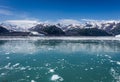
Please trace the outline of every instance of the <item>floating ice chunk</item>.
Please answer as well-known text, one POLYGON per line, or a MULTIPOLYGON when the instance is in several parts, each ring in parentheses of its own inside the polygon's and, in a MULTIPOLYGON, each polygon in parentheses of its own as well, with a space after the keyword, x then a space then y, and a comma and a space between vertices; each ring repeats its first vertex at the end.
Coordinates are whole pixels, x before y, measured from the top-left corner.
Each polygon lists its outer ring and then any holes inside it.
POLYGON ((51 81, 52 79, 54 81, 59 79, 59 76, 58 75, 54 75, 51 77, 51 81))
POLYGON ((48 50, 53 50, 53 48, 48 48, 48 50))
POLYGON ((6 59, 10 59, 10 57, 6 57, 6 59))
POLYGON ((90 69, 93 70, 92 66, 90 69))
POLYGON ((108 58, 111 59, 111 56, 107 55, 104 56, 108 58))
POLYGON ((116 81, 112 81, 115 82, 120 82, 120 76, 118 72, 117 74, 117 71, 115 69, 111 68, 110 71, 110 73, 112 76, 116 81))
POLYGON ((119 65, 120 65, 120 62, 119 61, 115 62, 119 65))
POLYGON ((11 53, 7 52, 5 54, 7 55, 11 53))
POLYGON ((45 65, 46 67, 50 65, 51 64, 47 63, 45 65))
POLYGON ((5 74, 6 73, 1 73, 1 76, 4 76, 5 74))
POLYGON ((12 63, 8 63, 5 67, 4 65, 4 68, 8 69, 11 64, 12 63))
POLYGON ((34 78, 38 79, 41 77, 37 76, 34 78))
POLYGON ((54 74, 51 78, 52 81, 63 81, 64 79, 60 76, 55 74, 55 76, 54 74))
POLYGON ((85 70, 86 71, 88 71, 87 67, 85 70))
POLYGON ((54 69, 50 69, 49 72, 52 73, 54 72, 54 69))
POLYGON ((116 35, 115 37, 120 38, 120 35, 116 35))
POLYGON ((111 64, 112 63, 116 61, 110 60, 111 64))
POLYGON ((20 63, 16 63, 16 64, 12 66, 15 67, 16 67, 20 65, 20 63))
POLYGON ((26 76, 28 78, 31 76, 26 76))
POLYGON ((63 62, 65 59, 62 59, 63 62))
POLYGON ((28 68, 28 70, 32 70, 32 68, 28 68))
POLYGON ((31 82, 37 82, 35 80, 31 80, 31 82))
POLYGON ((20 70, 25 70, 26 68, 25 67, 21 67, 20 70))
POLYGON ((79 78, 82 79, 82 77, 79 78))
POLYGON ((36 59, 33 59, 33 61, 36 61, 36 59))

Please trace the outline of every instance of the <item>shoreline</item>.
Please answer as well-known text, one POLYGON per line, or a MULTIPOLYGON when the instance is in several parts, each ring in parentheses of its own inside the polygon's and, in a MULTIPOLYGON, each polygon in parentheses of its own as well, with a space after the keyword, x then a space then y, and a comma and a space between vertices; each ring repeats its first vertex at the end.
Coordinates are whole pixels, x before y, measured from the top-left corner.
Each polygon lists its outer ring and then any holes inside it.
POLYGON ((75 37, 71 36, 38 36, 40 37, 36 36, 0 36, 0 40, 74 40, 72 41, 77 40, 119 40, 120 42, 120 38, 119 37, 109 36, 73 36, 75 37))

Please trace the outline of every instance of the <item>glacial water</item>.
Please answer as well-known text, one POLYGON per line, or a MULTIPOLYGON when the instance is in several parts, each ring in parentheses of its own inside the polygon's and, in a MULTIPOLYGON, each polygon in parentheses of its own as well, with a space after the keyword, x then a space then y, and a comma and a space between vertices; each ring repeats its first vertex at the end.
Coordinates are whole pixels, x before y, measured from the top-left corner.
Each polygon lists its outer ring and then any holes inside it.
POLYGON ((4 39, 6 40, 0 40, 0 82, 120 82, 120 41, 118 40, 84 40, 79 39, 81 40, 53 39, 48 39, 28 40, 14 40, 10 40, 4 39))

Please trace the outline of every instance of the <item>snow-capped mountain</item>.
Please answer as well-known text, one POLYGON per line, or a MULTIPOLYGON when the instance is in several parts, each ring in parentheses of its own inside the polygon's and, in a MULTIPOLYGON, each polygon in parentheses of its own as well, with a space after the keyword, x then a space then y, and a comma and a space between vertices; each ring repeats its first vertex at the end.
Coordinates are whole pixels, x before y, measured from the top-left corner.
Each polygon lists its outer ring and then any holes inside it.
POLYGON ((68 34, 68 32, 72 34, 69 35, 75 34, 76 35, 82 35, 86 34, 84 35, 88 34, 86 35, 92 34, 90 35, 94 34, 95 36, 95 32, 97 34, 98 32, 103 33, 107 35, 116 35, 120 34, 120 21, 112 20, 114 21, 88 21, 75 24, 76 23, 72 24, 64 24, 63 22, 61 23, 62 22, 57 23, 59 22, 53 24, 53 23, 36 22, 24 23, 24 22, 17 24, 18 23, 13 23, 15 24, 6 22, 0 24, 0 26, 2 26, 10 31, 21 31, 23 32, 34 31, 45 34, 56 35, 61 35, 68 34))
POLYGON ((21 27, 16 25, 5 23, 1 23, 0 26, 2 26, 10 31, 24 31, 26 30, 21 27))
POLYGON ((120 21, 90 21, 84 24, 84 28, 97 28, 103 30, 104 30, 109 33, 114 34, 112 35, 120 34, 120 21))
POLYGON ((120 24, 120 21, 116 21, 115 20, 111 21, 89 21, 84 24, 85 29, 87 27, 92 28, 96 28, 106 30, 108 29, 106 28, 113 29, 119 24, 120 24))
POLYGON ((41 29, 42 28, 54 26, 56 26, 56 28, 59 28, 63 30, 64 33, 65 31, 65 33, 69 31, 71 31, 73 33, 72 31, 74 30, 74 33, 79 30, 83 29, 87 29, 92 30, 90 29, 95 28, 99 30, 107 32, 109 34, 115 35, 120 34, 120 21, 85 21, 87 22, 76 24, 71 24, 67 25, 62 23, 52 24, 44 24, 46 23, 39 24, 35 26, 34 25, 31 29, 36 31, 41 29))
POLYGON ((20 24, 16 24, 5 22, 4 22, 0 24, 0 26, 2 26, 7 29, 11 31, 25 31, 23 32, 30 31, 28 29, 38 24, 39 23, 32 23, 28 24, 30 23, 25 24, 27 23, 20 24))

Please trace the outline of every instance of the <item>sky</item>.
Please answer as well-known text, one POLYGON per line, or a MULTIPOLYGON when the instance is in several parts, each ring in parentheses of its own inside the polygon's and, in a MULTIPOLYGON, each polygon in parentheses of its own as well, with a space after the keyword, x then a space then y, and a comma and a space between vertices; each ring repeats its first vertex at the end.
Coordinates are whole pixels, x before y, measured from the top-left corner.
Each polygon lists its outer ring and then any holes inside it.
POLYGON ((47 21, 51 20, 53 21, 66 19, 77 20, 86 19, 103 20, 119 20, 120 18, 120 0, 0 0, 0 21, 17 20, 36 20, 47 21))

